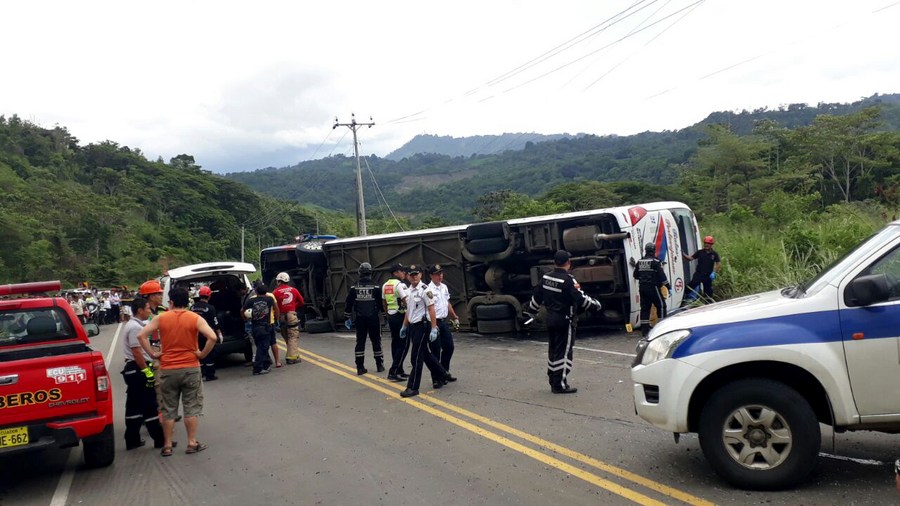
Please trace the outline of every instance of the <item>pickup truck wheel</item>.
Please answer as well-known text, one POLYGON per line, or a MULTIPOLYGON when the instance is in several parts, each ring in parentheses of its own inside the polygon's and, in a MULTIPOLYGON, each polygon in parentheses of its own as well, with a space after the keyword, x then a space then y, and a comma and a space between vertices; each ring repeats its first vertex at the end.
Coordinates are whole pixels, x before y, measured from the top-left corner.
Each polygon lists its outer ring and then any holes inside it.
POLYGON ((83 452, 84 462, 87 467, 92 468, 107 467, 113 463, 115 456, 115 445, 113 425, 108 425, 101 434, 93 438, 83 440, 83 452))
POLYGON ((700 417, 699 432, 700 443, 705 456, 717 473, 732 485, 747 489, 770 490, 789 487, 804 479, 813 469, 821 442, 820 427, 816 416, 806 399, 792 388, 780 382, 766 379, 747 379, 728 384, 713 394, 704 407, 700 417))

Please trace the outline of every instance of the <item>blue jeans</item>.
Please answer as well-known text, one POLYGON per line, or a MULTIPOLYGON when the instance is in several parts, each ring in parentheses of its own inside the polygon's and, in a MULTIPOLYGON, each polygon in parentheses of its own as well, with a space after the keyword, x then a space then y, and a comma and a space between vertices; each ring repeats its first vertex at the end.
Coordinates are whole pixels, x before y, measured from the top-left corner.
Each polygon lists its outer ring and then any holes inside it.
POLYGON ((270 368, 272 363, 269 357, 269 348, 271 344, 273 332, 270 324, 253 325, 251 331, 256 347, 256 352, 253 365, 253 372, 257 373, 270 368))

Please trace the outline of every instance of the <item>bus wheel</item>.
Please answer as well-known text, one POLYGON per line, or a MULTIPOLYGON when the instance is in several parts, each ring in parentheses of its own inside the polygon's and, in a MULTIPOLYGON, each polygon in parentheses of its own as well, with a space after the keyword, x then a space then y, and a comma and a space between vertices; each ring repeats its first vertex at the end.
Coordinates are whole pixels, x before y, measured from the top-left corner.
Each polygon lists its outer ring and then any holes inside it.
POLYGON ((326 319, 316 318, 317 319, 307 320, 305 328, 307 333, 313 334, 320 333, 331 332, 334 330, 331 321, 326 319))

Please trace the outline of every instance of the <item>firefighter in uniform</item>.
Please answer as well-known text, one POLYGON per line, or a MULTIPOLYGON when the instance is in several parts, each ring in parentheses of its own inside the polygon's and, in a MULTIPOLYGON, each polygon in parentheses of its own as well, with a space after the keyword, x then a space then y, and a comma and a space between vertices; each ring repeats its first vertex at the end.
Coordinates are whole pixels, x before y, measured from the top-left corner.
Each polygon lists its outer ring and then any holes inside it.
POLYGON ((359 279, 357 283, 349 289, 345 303, 345 325, 349 330, 353 323, 352 316, 355 309, 356 316, 356 335, 355 358, 358 375, 367 374, 367 370, 364 366, 366 336, 372 341, 372 346, 378 372, 384 372, 383 357, 380 334, 381 328, 379 315, 383 305, 382 299, 381 286, 374 284, 371 277, 372 273, 372 266, 367 262, 363 262, 358 269, 359 279))
POLYGON ((402 367, 409 349, 409 340, 400 336, 400 331, 402 327, 406 310, 406 297, 408 288, 404 282, 406 278, 406 269, 399 263, 390 267, 393 278, 386 281, 382 287, 383 307, 391 334, 391 347, 392 363, 389 369, 387 379, 393 381, 400 381, 409 377, 402 367))
POLYGON ((533 319, 542 304, 547 308, 546 323, 549 341, 548 354, 548 368, 547 372, 552 393, 560 394, 575 393, 578 389, 568 384, 568 376, 573 366, 573 349, 575 337, 575 307, 585 311, 592 306, 599 310, 601 306, 600 302, 584 294, 575 278, 568 272, 571 268, 570 254, 564 250, 558 250, 554 256, 555 269, 543 275, 541 282, 535 287, 533 296, 525 313, 526 318, 533 319))
POLYGON ((139 296, 131 302, 133 318, 129 318, 124 327, 123 351, 125 365, 121 373, 127 386, 125 410, 125 436, 126 451, 144 446, 145 442, 140 435, 140 429, 144 424, 156 448, 162 448, 164 444, 163 430, 158 415, 158 407, 155 386, 155 374, 152 367, 152 358, 141 347, 137 335, 146 324, 151 314, 147 300, 139 296))
POLYGON ((662 320, 666 315, 665 297, 668 292, 668 281, 661 264, 655 254, 656 249, 654 243, 646 243, 645 248, 645 255, 634 265, 633 276, 639 282, 640 312, 640 323, 642 336, 648 336, 650 329, 650 318, 651 306, 656 306, 658 317, 662 320))
POLYGON ((299 291, 289 284, 290 278, 286 272, 281 272, 275 277, 279 285, 273 292, 279 307, 280 315, 280 330, 286 345, 286 361, 288 365, 300 363, 301 359, 298 345, 300 320, 298 318, 298 309, 304 306, 305 302, 299 291))
POLYGON ((411 397, 419 394, 419 387, 421 380, 423 362, 429 369, 434 383, 449 381, 449 375, 442 367, 439 362, 431 353, 425 339, 433 342, 437 340, 438 334, 437 323, 434 310, 434 294, 421 281, 421 268, 417 265, 409 265, 408 274, 411 284, 407 298, 407 310, 400 333, 401 337, 410 339, 412 348, 411 363, 411 371, 406 389, 400 393, 401 397, 411 397))
MULTIPOLYGON (((218 314, 216 308, 208 302, 212 292, 210 286, 201 286, 198 292, 198 298, 189 309, 193 312, 201 316, 215 333, 217 337, 217 344, 223 343, 223 335, 218 320, 218 314)), ((213 381, 218 379, 215 373, 215 368, 216 352, 214 347, 211 352, 201 361, 201 376, 206 381, 213 381)), ((202 349, 206 343, 206 338, 198 334, 198 349, 202 349)))

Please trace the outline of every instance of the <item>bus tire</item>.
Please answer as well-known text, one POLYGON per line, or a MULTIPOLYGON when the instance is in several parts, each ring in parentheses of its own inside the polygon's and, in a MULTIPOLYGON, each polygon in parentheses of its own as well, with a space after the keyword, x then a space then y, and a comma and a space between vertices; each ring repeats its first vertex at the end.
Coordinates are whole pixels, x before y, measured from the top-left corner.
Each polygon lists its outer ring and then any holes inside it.
POLYGON ((477 331, 481 334, 492 334, 512 332, 516 332, 516 323, 514 319, 507 319, 503 320, 481 320, 477 321, 477 331))
POLYGON ((466 238, 470 241, 481 239, 496 238, 502 238, 506 236, 505 232, 506 222, 499 221, 501 222, 493 222, 474 224, 466 228, 466 238))
POLYGON ((317 319, 307 320, 305 328, 307 333, 312 334, 330 332, 334 330, 332 322, 326 319, 316 318, 317 319))
POLYGON ((516 312, 512 306, 508 304, 483 304, 475 307, 475 313, 478 321, 487 321, 506 320, 515 318, 516 312))
POLYGON ((486 254, 503 252, 509 245, 509 240, 502 237, 493 237, 495 238, 478 239, 472 240, 466 243, 465 248, 471 253, 476 255, 481 254, 486 254))

